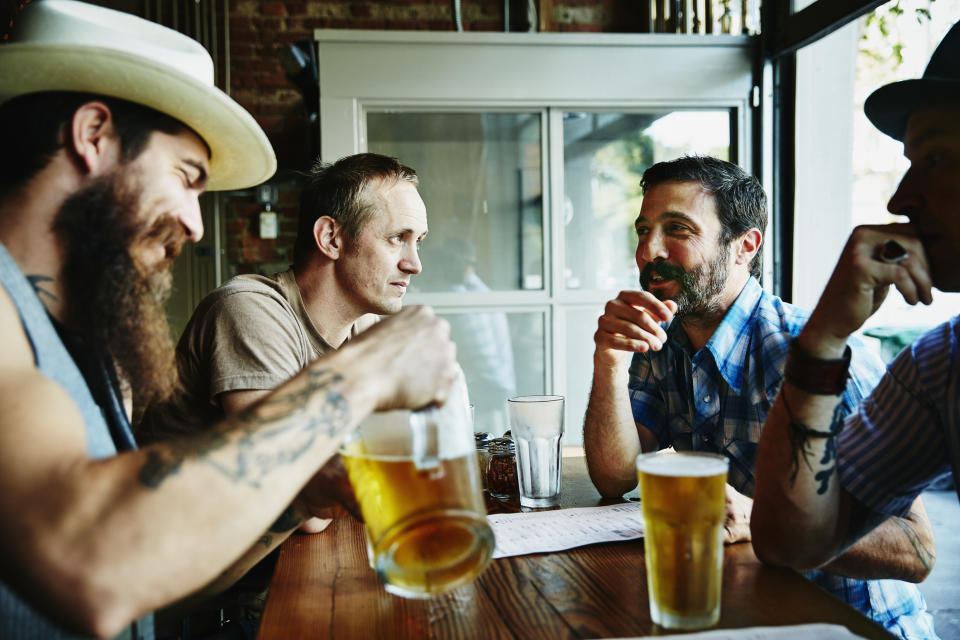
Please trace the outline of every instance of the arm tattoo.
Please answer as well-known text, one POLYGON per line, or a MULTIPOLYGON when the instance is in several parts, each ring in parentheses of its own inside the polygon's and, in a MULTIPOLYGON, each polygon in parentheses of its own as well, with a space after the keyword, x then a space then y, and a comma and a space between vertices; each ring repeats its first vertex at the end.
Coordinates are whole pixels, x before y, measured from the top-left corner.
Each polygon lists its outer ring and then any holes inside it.
MULTIPOLYGON (((935 550, 930 550, 924 543, 909 521, 902 518, 891 518, 891 520, 899 526, 914 549, 917 556, 927 571, 932 569, 935 559, 935 550)), ((914 515, 913 511, 910 515, 914 515)))
MULTIPOLYGON (((814 478, 821 483, 817 492, 821 496, 827 491, 830 478, 836 469, 836 465, 835 461, 836 457, 837 445, 835 437, 830 437, 825 444, 824 454, 820 461, 820 465, 826 465, 834 462, 830 467, 823 469, 815 474, 814 478)), ((832 425, 843 422, 843 418, 841 406, 835 407, 832 425)))
POLYGON ((819 462, 822 466, 831 465, 814 473, 814 479, 820 483, 817 492, 820 496, 827 492, 830 480, 836 469, 835 463, 837 451, 836 437, 842 428, 846 413, 841 401, 834 409, 828 431, 819 431, 811 428, 795 419, 786 398, 786 393, 783 389, 780 394, 788 419, 788 429, 792 452, 792 471, 789 481, 793 487, 799 471, 801 458, 808 469, 813 473, 813 468, 810 460, 813 454, 810 448, 809 438, 827 438, 823 455, 819 462))
POLYGON ((270 548, 272 541, 272 536, 269 534, 265 534, 258 539, 257 544, 262 544, 266 548, 270 548))
POLYGON ((258 488, 261 480, 275 470, 300 458, 314 443, 318 435, 334 439, 350 421, 348 400, 334 387, 343 380, 343 376, 328 370, 311 370, 292 383, 293 387, 274 394, 256 406, 193 438, 176 441, 168 445, 166 450, 149 452, 139 475, 140 482, 147 487, 156 488, 168 477, 178 472, 186 459, 191 458, 205 462, 233 481, 258 488), (227 438, 231 432, 240 432, 240 438, 227 438))
POLYGON ((38 298, 46 297, 55 302, 58 298, 52 293, 42 288, 41 284, 44 283, 53 282, 53 278, 44 275, 36 274, 32 274, 27 276, 26 276, 29 283, 33 288, 38 298))

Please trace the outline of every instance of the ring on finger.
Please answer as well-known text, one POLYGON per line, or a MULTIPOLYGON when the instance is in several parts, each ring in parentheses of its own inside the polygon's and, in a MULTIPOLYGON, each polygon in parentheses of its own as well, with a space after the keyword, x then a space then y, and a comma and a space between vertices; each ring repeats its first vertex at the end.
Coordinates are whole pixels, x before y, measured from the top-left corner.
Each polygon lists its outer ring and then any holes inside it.
POLYGON ((900 244, 893 239, 889 239, 877 248, 876 258, 881 261, 888 264, 896 264, 903 261, 909 256, 909 252, 900 244))

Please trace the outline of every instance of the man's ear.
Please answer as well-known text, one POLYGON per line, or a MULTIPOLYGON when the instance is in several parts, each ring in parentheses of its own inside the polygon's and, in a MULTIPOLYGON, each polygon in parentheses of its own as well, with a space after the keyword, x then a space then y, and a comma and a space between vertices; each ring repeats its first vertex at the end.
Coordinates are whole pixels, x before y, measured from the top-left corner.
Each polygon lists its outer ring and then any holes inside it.
POLYGON ((343 228, 337 221, 328 216, 321 216, 315 221, 313 229, 315 244, 320 252, 331 260, 335 260, 339 258, 344 246, 343 228))
POLYGON ((739 237, 736 244, 736 249, 735 264, 749 264, 760 249, 762 242, 762 234, 757 228, 751 228, 739 237))
POLYGON ((73 116, 65 133, 69 138, 66 145, 78 164, 78 169, 87 174, 100 175, 113 167, 120 159, 121 150, 119 140, 115 130, 111 111, 103 102, 91 101, 79 107, 73 116))

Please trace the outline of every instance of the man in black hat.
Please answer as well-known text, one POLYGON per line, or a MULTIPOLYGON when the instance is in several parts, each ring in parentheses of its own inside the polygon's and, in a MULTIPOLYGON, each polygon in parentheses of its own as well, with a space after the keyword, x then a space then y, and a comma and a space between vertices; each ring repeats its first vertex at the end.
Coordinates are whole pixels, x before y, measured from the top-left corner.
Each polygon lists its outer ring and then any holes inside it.
MULTIPOLYGON (((857 412, 844 421, 837 411, 849 364, 848 339, 880 305, 893 284, 909 304, 931 303, 933 286, 944 291, 960 291, 960 64, 960 23, 953 26, 934 53, 922 78, 889 84, 875 91, 864 104, 867 117, 883 132, 904 143, 904 154, 912 163, 888 205, 889 212, 909 217, 910 223, 858 227, 854 230, 810 320, 792 344, 783 387, 764 428, 758 456, 756 493, 752 519, 753 542, 758 555, 766 561, 801 569, 823 565, 890 516, 904 515, 916 496, 939 477, 950 472, 960 481, 960 316, 956 316, 916 340, 889 365, 888 372, 857 412)), ((917 550, 933 563, 933 548, 917 550)))

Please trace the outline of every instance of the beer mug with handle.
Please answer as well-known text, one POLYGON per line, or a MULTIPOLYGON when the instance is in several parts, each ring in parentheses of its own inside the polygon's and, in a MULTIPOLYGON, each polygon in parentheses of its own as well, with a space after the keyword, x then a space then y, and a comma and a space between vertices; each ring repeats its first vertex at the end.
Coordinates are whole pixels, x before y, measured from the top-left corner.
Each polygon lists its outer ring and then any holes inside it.
POLYGON ((489 562, 495 546, 493 533, 488 523, 474 447, 474 439, 465 384, 461 373, 445 406, 417 411, 397 411, 372 414, 343 442, 341 454, 365 521, 373 566, 388 592, 405 597, 424 598, 443 593, 470 582, 480 574, 489 562))

